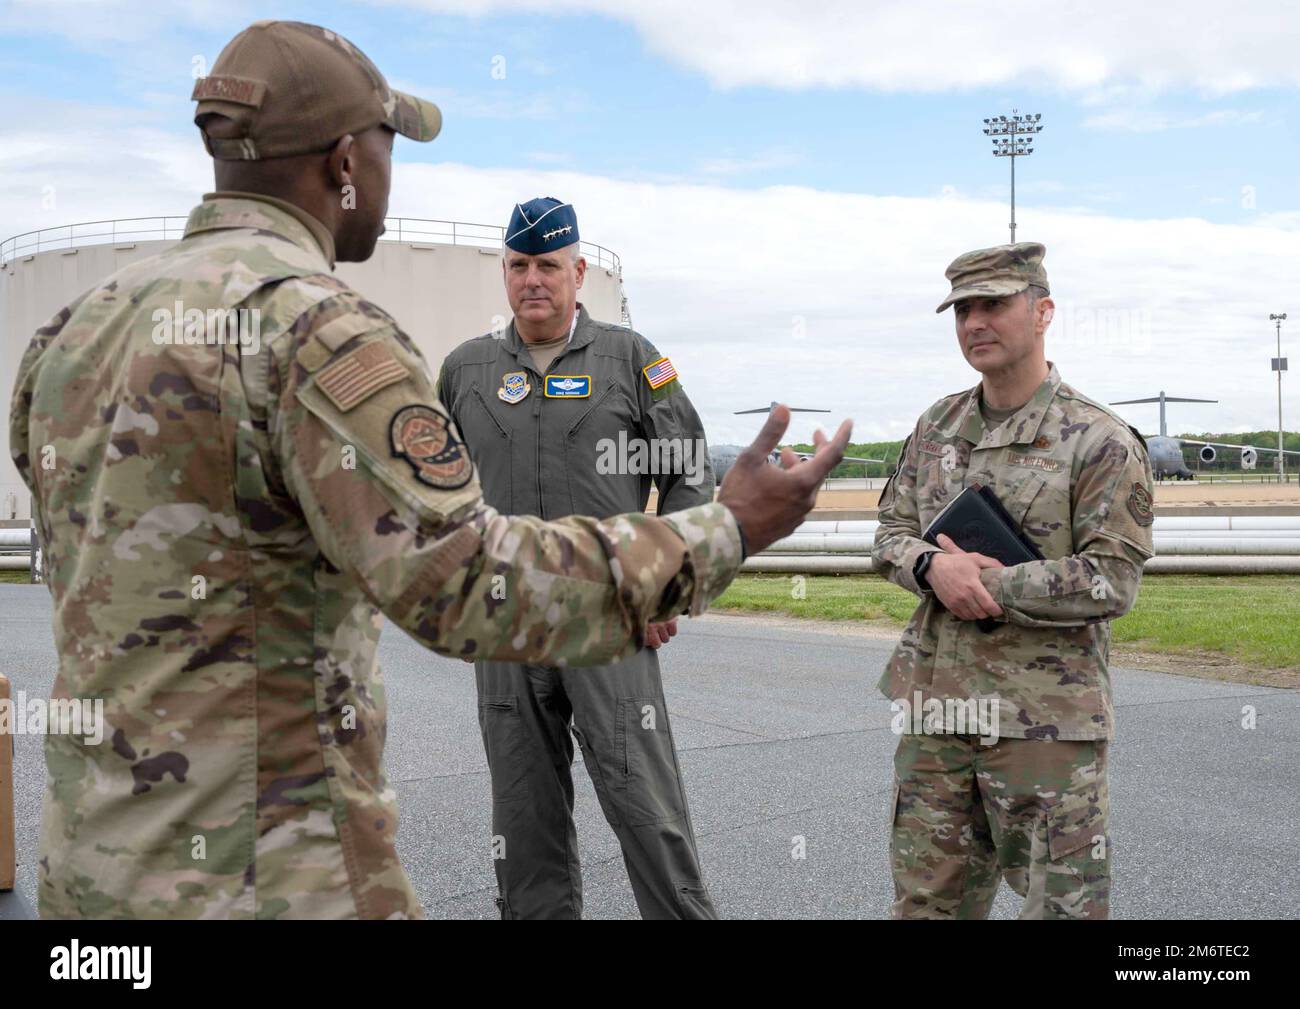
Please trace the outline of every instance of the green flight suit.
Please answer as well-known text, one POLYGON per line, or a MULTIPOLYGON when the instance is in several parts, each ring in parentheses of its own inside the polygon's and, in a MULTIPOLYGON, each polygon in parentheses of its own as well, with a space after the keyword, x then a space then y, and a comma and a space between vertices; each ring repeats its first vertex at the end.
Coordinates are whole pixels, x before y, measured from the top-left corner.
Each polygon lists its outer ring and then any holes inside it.
MULTIPOLYGON (((664 698, 656 650, 645 647, 629 658, 597 669, 558 668, 497 661, 476 661, 480 723, 492 777, 494 853, 502 918, 580 918, 582 887, 573 815, 572 736, 577 738, 604 813, 618 837, 637 904, 644 919, 716 918, 703 878, 664 698)), ((438 385, 476 464, 486 500, 506 513, 554 518, 570 515, 607 516, 646 508, 652 483, 658 486, 660 515, 712 501, 714 483, 701 421, 673 373, 649 341, 623 327, 594 321, 581 306, 570 342, 542 376, 512 323, 503 334, 486 335, 462 344, 444 361, 438 385)))

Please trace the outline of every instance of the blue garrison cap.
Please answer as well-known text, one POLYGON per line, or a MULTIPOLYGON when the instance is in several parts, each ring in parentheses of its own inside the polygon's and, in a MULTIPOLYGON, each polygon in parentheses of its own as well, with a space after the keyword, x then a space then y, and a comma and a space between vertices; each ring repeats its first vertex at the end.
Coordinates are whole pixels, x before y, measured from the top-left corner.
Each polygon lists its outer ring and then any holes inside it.
POLYGON ((560 249, 579 241, 578 223, 573 207, 552 197, 541 197, 516 206, 506 230, 505 244, 510 249, 528 255, 537 255, 560 249))

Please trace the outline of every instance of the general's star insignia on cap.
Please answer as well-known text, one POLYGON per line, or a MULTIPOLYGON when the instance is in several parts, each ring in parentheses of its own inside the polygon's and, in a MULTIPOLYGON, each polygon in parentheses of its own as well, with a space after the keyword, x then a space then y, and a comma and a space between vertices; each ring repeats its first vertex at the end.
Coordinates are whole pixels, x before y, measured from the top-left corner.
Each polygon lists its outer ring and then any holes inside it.
POLYGON ((498 398, 507 403, 512 404, 520 402, 531 392, 531 386, 527 379, 527 373, 522 371, 505 373, 502 378, 502 385, 497 391, 498 398))
POLYGON ((552 197, 541 197, 515 207, 506 230, 505 245, 516 252, 528 255, 538 255, 571 245, 579 240, 578 222, 573 207, 552 197))

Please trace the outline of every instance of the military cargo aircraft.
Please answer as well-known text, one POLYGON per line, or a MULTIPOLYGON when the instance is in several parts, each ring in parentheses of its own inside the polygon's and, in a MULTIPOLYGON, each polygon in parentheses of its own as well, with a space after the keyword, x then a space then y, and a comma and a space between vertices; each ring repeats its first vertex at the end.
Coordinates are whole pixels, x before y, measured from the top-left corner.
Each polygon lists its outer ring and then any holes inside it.
MULTIPOLYGON (((716 481, 719 485, 744 447, 731 444, 710 446, 710 461, 716 481)), ((778 404, 773 400, 767 407, 736 411, 736 415, 755 414, 769 414, 778 404)), ((886 460, 845 456, 843 462, 868 463, 884 463, 886 460)), ((791 412, 812 412, 831 413, 826 409, 790 407, 791 412)), ((780 453, 779 449, 770 454, 769 461, 780 465, 780 453)), ((795 452, 802 459, 808 459, 812 457, 810 453, 795 452)))
MULTIPOLYGON (((1217 403, 1212 400, 1167 396, 1162 390, 1158 396, 1124 401, 1114 401, 1110 405, 1121 405, 1147 403, 1160 403, 1159 436, 1145 436, 1153 475, 1157 479, 1172 477, 1182 480, 1194 479, 1195 474, 1187 467, 1183 452, 1184 445, 1196 448, 1202 462, 1213 463, 1220 449, 1240 452, 1240 463, 1243 470, 1255 470, 1260 452, 1271 453, 1276 457, 1278 450, 1273 448, 1206 442, 1167 436, 1165 404, 1169 402, 1217 403)), ((1300 457, 1300 452, 1285 450, 1284 455, 1300 457)))

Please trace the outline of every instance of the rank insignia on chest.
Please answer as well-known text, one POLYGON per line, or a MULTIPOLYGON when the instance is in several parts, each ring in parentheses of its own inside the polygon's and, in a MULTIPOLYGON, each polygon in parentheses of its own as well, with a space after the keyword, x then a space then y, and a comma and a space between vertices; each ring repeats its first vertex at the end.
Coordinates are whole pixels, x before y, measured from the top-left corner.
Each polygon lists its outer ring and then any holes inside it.
POLYGON ((519 371, 505 374, 502 378, 502 386, 498 389, 497 394, 502 401, 512 404, 517 403, 524 399, 532 389, 526 372, 519 371))
POLYGON ((585 398, 591 395, 591 375, 547 375, 545 379, 545 386, 544 393, 547 398, 585 398))
POLYGON ((1040 450, 1045 450, 1050 448, 1052 443, 1050 439, 1045 435, 1039 435, 1033 443, 1033 448, 1040 450))

